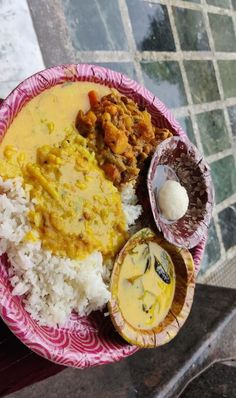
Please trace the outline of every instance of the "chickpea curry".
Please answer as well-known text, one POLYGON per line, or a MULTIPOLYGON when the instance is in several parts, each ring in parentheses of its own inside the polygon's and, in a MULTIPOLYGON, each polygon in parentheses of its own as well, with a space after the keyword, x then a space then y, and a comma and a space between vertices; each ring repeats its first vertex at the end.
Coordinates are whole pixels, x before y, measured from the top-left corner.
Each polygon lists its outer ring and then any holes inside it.
POLYGON ((79 110, 76 121, 76 126, 81 135, 87 138, 89 148, 95 152, 98 163, 103 169, 110 180, 117 186, 136 178, 146 158, 152 154, 159 143, 172 135, 169 130, 156 127, 152 124, 151 117, 147 110, 140 107, 132 100, 124 96, 119 95, 114 92, 104 96, 99 100, 96 91, 91 91, 89 95, 91 108, 85 113, 83 110, 79 110))

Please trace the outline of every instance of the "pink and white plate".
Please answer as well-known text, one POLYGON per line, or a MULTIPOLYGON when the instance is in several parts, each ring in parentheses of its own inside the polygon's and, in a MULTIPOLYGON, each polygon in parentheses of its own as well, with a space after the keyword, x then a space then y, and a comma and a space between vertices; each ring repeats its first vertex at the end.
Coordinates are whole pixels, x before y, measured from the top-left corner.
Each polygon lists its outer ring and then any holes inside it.
MULTIPOLYGON (((19 297, 12 296, 7 271, 7 258, 4 254, 0 259, 0 315, 11 330, 24 344, 40 355, 58 364, 79 368, 83 368, 115 362, 136 352, 138 348, 125 342, 114 329, 109 317, 104 317, 103 313, 97 312, 88 317, 79 317, 74 313, 63 328, 40 327, 25 310, 19 297)), ((4 136, 13 120, 25 105, 36 96, 55 85, 67 82, 87 81, 100 83, 115 88, 121 93, 128 96, 138 103, 146 107, 151 114, 154 123, 162 128, 168 128, 173 134, 185 138, 185 134, 170 112, 159 99, 146 89, 124 75, 102 67, 84 64, 78 65, 64 65, 51 68, 40 72, 30 77, 20 84, 0 105, 0 137, 4 136)), ((199 270, 201 258, 203 253, 207 235, 206 231, 200 243, 191 251, 195 262, 196 272, 199 270)))

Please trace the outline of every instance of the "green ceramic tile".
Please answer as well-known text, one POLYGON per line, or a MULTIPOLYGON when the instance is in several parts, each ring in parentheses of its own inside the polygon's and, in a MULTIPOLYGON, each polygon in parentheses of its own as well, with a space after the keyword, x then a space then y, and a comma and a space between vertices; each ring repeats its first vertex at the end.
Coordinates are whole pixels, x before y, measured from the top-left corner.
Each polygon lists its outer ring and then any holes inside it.
POLYGON ((181 73, 178 62, 174 61, 166 61, 162 62, 141 62, 141 66, 143 74, 145 86, 165 103, 170 108, 183 106, 187 104, 187 101, 185 92, 181 73))
POLYGON ((135 40, 138 50, 143 51, 175 51, 175 45, 167 8, 165 5, 151 3, 141 0, 127 0, 127 4, 135 40))
POLYGON ((232 2, 232 4, 235 11, 236 9, 236 0, 231 0, 232 2))
POLYGON ((226 8, 226 9, 230 8, 230 4, 229 0, 207 0, 207 2, 210 6, 211 5, 218 7, 226 8))
POLYGON ((67 28, 74 48, 79 51, 108 50, 128 50, 128 46, 126 37, 117 0, 108 1, 106 0, 87 0, 63 0, 61 3, 63 7, 67 24, 67 28))
POLYGON ((197 120, 204 152, 207 156, 221 151, 231 147, 230 141, 225 121, 224 115, 222 110, 213 110, 213 111, 202 113, 197 115, 197 120))
POLYGON ((227 108, 228 110, 229 117, 232 131, 234 139, 236 140, 236 106, 232 106, 227 108))
POLYGON ((202 274, 219 260, 221 256, 220 248, 220 244, 218 239, 214 222, 212 222, 209 229, 208 234, 208 238, 206 247, 201 265, 200 275, 201 274, 202 274))
POLYGON ((211 169, 214 186, 215 187, 216 201, 217 204, 229 197, 236 192, 236 169, 234 157, 230 154, 229 156, 211 163, 211 169))
POLYGON ((187 132, 188 137, 192 143, 196 146, 197 146, 196 140, 195 136, 191 119, 189 116, 185 116, 187 117, 177 118, 177 122, 178 121, 185 132, 186 134, 187 132))
POLYGON ((232 52, 236 51, 236 40, 234 30, 232 17, 225 15, 221 15, 208 13, 211 28, 216 51, 227 52, 232 52))
POLYGON ((189 82, 192 98, 194 103, 197 104, 204 102, 209 102, 214 101, 220 99, 214 68, 212 61, 184 61, 184 65, 186 70, 187 76, 189 82))
POLYGON ((111 70, 117 71, 123 74, 125 74, 132 79, 136 80, 137 82, 137 76, 135 71, 134 64, 130 62, 108 62, 106 63, 92 63, 94 64, 102 66, 106 68, 113 69, 111 70))
POLYGON ((205 51, 209 50, 209 44, 203 16, 202 12, 188 9, 173 7, 173 11, 182 50, 189 51, 205 51))
POLYGON ((223 86, 224 94, 225 98, 234 97, 236 97, 236 60, 226 60, 222 61, 218 61, 219 68, 222 82, 223 86))
POLYGON ((230 206, 226 208, 219 213, 219 222, 221 230, 222 237, 225 248, 227 250, 236 245, 236 235, 235 231, 236 221, 236 203, 235 203, 230 206))

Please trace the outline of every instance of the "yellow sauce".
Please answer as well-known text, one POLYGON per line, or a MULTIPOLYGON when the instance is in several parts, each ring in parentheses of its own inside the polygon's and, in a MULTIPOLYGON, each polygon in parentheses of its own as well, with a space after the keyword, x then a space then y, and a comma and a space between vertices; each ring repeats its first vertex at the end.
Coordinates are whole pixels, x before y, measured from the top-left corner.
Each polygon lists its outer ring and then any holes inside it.
POLYGON ((56 144, 65 138, 65 133, 75 126, 75 119, 79 109, 86 111, 90 108, 88 94, 89 90, 95 90, 102 96, 110 93, 111 91, 108 87, 93 83, 83 82, 75 82, 58 85, 42 93, 29 102, 20 112, 9 128, 0 148, 0 156, 3 155, 4 149, 7 145, 13 145, 17 147, 18 152, 24 152, 28 161, 36 161, 36 151, 39 146, 56 144))
POLYGON ((101 251, 106 256, 114 256, 126 240, 126 224, 123 212, 120 194, 111 182, 107 180, 104 173, 98 166, 94 156, 88 150, 86 146, 86 140, 80 136, 74 126, 76 115, 79 109, 87 110, 89 108, 88 91, 96 89, 101 96, 107 94, 110 90, 106 87, 90 83, 73 83, 52 88, 41 94, 25 106, 13 122, 4 138, 0 148, 0 175, 5 178, 24 177, 24 183, 29 185, 31 189, 30 194, 35 203, 34 210, 28 214, 33 230, 24 238, 30 240, 41 239, 44 247, 51 250, 54 254, 76 258, 82 258, 96 250, 101 251))
POLYGON ((124 318, 132 327, 139 329, 152 329, 164 320, 171 306, 173 300, 175 289, 175 279, 174 266, 170 257, 166 251, 154 241, 147 241, 147 243, 141 243, 135 246, 133 250, 128 250, 123 260, 119 277, 118 286, 118 295, 119 307, 124 318))

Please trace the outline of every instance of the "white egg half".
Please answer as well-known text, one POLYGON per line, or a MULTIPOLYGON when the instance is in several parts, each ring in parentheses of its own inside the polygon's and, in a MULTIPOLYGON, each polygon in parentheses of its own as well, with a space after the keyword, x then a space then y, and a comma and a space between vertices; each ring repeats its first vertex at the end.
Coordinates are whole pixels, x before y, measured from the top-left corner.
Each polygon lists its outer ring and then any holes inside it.
POLYGON ((179 182, 172 180, 167 180, 163 185, 159 191, 157 198, 160 210, 163 216, 168 220, 175 221, 183 217, 187 210, 188 209, 189 201, 188 195, 186 190, 179 182))

